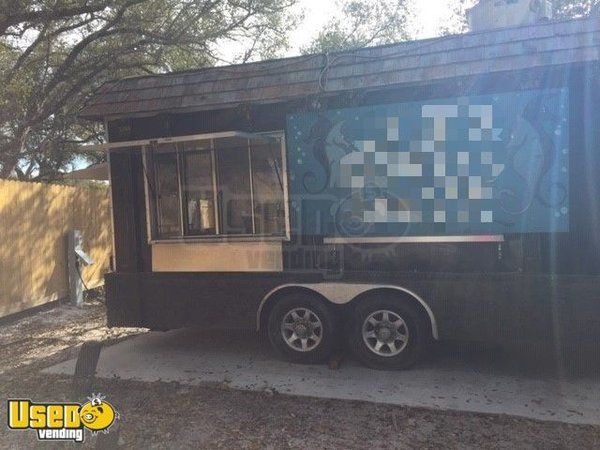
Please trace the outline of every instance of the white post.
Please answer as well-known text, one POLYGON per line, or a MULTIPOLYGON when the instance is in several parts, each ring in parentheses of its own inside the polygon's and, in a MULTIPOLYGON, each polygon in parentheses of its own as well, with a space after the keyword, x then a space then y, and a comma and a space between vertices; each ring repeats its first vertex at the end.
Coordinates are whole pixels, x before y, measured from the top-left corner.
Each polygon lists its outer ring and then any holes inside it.
POLYGON ((79 266, 79 258, 76 249, 81 248, 82 244, 82 234, 80 230, 71 230, 68 234, 68 263, 69 285, 69 295, 71 303, 77 306, 81 306, 83 303, 83 283, 81 279, 79 266))

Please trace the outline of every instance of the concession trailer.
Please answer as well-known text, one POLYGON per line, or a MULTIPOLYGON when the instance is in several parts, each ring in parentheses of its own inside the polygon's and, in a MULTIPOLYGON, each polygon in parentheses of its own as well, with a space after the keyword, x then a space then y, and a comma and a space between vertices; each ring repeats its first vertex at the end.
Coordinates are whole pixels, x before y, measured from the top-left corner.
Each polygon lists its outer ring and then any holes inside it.
POLYGON ((185 327, 254 329, 266 332, 273 346, 289 360, 312 363, 324 360, 343 340, 369 367, 404 368, 418 360, 431 340, 451 339, 525 345, 530 343, 547 344, 564 352, 598 343, 600 327, 600 20, 590 18, 534 24, 348 51, 117 80, 102 85, 81 113, 85 118, 105 122, 112 197, 114 240, 114 270, 106 276, 107 315, 110 326, 139 326, 157 330, 185 327))

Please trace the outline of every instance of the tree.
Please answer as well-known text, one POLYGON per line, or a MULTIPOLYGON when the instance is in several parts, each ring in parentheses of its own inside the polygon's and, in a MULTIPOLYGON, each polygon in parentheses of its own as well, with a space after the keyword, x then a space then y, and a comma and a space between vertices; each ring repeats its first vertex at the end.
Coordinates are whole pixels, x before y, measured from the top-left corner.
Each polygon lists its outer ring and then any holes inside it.
POLYGON ((560 19, 577 18, 587 16, 593 13, 598 13, 600 6, 600 0, 553 0, 554 14, 554 18, 560 19))
POLYGON ((51 178, 79 157, 96 156, 81 154, 79 147, 82 143, 102 140, 101 130, 96 124, 79 121, 76 115, 90 94, 106 80, 128 76, 202 67, 220 62, 219 46, 233 42, 243 50, 239 58, 244 61, 272 55, 287 44, 287 31, 294 21, 288 10, 297 0, 0 0, 0 176, 51 178))
MULTIPOLYGON (((553 5, 554 19, 570 19, 584 17, 600 10, 600 0, 553 0, 553 5)), ((440 35, 445 35, 468 32, 467 10, 476 4, 478 0, 453 0, 453 13, 446 24, 442 25, 440 29, 440 35)))
POLYGON ((330 52, 383 44, 407 40, 410 36, 407 30, 407 21, 410 15, 410 0, 380 0, 376 1, 364 0, 350 0, 342 1, 338 0, 338 5, 341 12, 339 17, 332 18, 313 40, 310 44, 301 49, 302 54, 330 52))
POLYGON ((469 28, 467 17, 467 11, 478 2, 475 0, 454 0, 451 6, 452 14, 445 23, 440 26, 440 35, 443 36, 468 32, 469 28))

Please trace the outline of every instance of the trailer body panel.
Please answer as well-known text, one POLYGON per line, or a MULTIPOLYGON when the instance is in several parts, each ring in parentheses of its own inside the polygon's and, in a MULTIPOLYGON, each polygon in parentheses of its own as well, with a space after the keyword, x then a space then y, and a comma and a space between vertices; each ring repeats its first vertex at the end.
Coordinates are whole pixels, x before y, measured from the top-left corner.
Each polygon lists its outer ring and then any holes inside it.
MULTIPOLYGON (((143 326, 158 330, 189 326, 255 329, 260 304, 268 293, 281 286, 321 283, 356 283, 372 285, 374 289, 392 285, 415 293, 427 303, 436 319, 439 338, 508 343, 545 343, 555 346, 568 342, 578 345, 594 345, 600 336, 600 155, 600 63, 594 62, 546 66, 471 77, 452 76, 411 86, 401 85, 365 93, 361 91, 319 97, 319 107, 326 111, 348 108, 357 108, 467 96, 489 96, 543 89, 568 91, 568 152, 558 154, 568 172, 562 180, 568 184, 567 212, 555 223, 551 217, 543 226, 515 234, 492 228, 483 232, 500 234, 501 239, 454 242, 326 241, 329 236, 340 237, 315 227, 299 232, 294 225, 289 236, 280 236, 275 252, 280 264, 255 270, 246 263, 243 270, 196 272, 192 266, 165 266, 154 260, 157 254, 151 246, 172 244, 153 242, 147 219, 149 215, 142 148, 110 150, 115 236, 116 272, 106 275, 108 320, 110 326, 143 326)), ((253 134, 286 129, 286 117, 312 110, 314 103, 288 100, 268 105, 252 105, 245 109, 232 108, 159 114, 151 117, 139 116, 108 120, 110 142, 192 135, 238 129, 253 134)), ((297 159, 287 165, 287 177, 296 176, 297 159)), ((194 239, 187 251, 210 240, 194 239)), ((296 145, 300 141, 287 137, 287 147, 296 145)), ((298 205, 290 198, 292 217, 298 205)), ((294 148, 287 148, 286 155, 297 156, 294 148)), ((352 303, 336 306, 343 313, 352 303)), ((434 230, 430 233, 439 237, 447 233, 434 230)), ((461 233, 471 235, 471 229, 460 229, 461 233)), ((298 180, 288 181, 293 187, 298 180)))

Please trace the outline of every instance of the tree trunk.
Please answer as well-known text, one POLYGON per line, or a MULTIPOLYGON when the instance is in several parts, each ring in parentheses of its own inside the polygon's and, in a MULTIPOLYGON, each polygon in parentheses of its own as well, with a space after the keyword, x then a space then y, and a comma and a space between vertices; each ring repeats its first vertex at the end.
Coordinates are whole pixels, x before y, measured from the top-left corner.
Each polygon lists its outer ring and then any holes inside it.
POLYGON ((0 170, 0 178, 8 178, 12 173, 15 167, 17 166, 19 158, 14 155, 7 155, 1 158, 2 167, 0 170))
POLYGON ((0 178, 8 178, 18 164, 26 148, 26 142, 30 129, 28 126, 27 128, 20 130, 12 141, 0 148, 0 162, 3 166, 0 170, 0 178))

